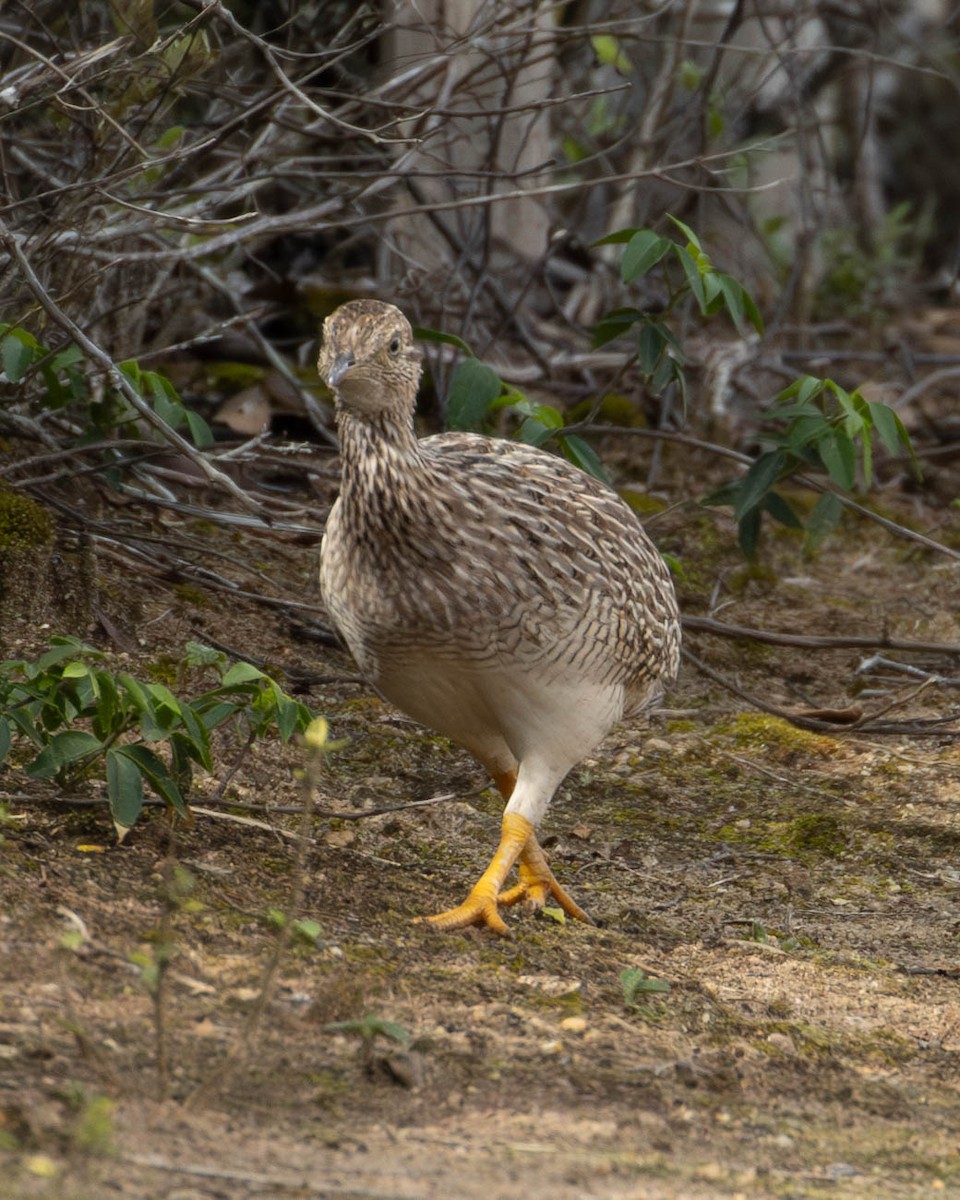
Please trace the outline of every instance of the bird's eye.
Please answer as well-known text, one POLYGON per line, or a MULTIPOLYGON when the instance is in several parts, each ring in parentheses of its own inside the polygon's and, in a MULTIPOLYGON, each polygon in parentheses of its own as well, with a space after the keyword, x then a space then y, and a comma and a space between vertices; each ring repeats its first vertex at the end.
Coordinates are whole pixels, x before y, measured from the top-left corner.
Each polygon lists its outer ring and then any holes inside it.
POLYGON ((391 354, 397 354, 400 349, 400 339, 399 335, 394 335, 389 344, 388 349, 391 354))

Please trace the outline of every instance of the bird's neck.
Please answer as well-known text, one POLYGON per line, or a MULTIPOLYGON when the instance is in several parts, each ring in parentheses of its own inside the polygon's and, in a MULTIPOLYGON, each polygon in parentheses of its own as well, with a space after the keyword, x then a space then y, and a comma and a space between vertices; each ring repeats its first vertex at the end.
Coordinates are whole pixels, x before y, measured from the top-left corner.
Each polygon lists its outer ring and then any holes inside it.
POLYGON ((422 486, 424 463, 422 451, 414 430, 412 414, 381 414, 360 416, 341 406, 336 414, 341 466, 341 496, 343 503, 354 510, 354 521, 371 526, 392 526, 408 509, 410 500, 422 486))

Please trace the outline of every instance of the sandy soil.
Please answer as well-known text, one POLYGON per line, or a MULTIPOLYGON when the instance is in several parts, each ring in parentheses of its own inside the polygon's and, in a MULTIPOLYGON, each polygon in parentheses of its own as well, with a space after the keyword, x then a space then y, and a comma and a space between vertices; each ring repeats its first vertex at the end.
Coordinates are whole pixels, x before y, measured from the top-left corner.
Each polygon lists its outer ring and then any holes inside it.
MULTIPOLYGON (((89 636, 145 678, 180 656, 187 639, 211 637, 272 666, 309 666, 317 676, 304 697, 348 744, 329 759, 316 802, 324 812, 352 812, 446 795, 450 800, 357 820, 315 815, 310 826, 301 915, 320 924, 319 941, 288 946, 262 994, 277 936, 269 912, 286 909, 297 882, 298 814, 239 805, 295 807, 298 748, 258 743, 216 806, 214 792, 233 759, 239 734, 218 741, 218 777, 199 780, 194 826, 175 830, 153 809, 118 847, 104 806, 77 803, 26 779, 17 753, 0 773, 0 1189, 6 1200, 34 1198, 465 1197, 638 1198, 960 1195, 960 961, 957 956, 960 820, 956 732, 913 737, 908 723, 956 708, 957 656, 885 651, 941 677, 928 684, 881 666, 857 673, 870 651, 767 646, 690 632, 687 647, 748 696, 736 696, 688 663, 665 711, 648 726, 622 728, 562 786, 543 830, 556 873, 598 921, 593 928, 511 912, 512 939, 440 935, 410 919, 460 900, 495 847, 501 804, 468 756, 379 704, 338 649, 304 642, 283 614, 240 600, 127 576, 102 561, 101 595, 114 623, 139 639, 137 653, 122 655, 100 629, 89 636), (861 708, 904 723, 901 732, 810 734, 758 712, 755 698, 787 707, 861 708), (143 963, 167 936, 174 953, 160 1005, 145 986, 143 963), (623 975, 632 969, 670 988, 630 992, 623 975), (175 865, 180 891, 165 903, 175 865)), ((764 574, 745 572, 723 513, 684 505, 652 523, 652 533, 685 566, 684 611, 774 630, 960 642, 958 562, 919 550, 865 522, 849 524, 811 560, 790 535, 770 540, 764 574)), ((315 550, 230 535, 230 552, 275 594, 315 600, 315 550)), ((959 516, 903 496, 885 500, 898 518, 958 544, 959 516)), ((95 780, 79 800, 100 799, 95 780)))

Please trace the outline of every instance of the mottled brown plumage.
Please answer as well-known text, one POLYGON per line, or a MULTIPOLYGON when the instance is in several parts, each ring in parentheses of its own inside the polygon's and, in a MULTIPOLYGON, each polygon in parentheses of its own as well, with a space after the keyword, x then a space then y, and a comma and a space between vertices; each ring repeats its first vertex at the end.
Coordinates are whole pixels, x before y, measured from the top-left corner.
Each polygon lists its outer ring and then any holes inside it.
POLYGON ((413 417, 421 366, 410 326, 398 309, 378 301, 354 301, 342 306, 326 320, 318 370, 335 393, 342 464, 342 488, 327 525, 320 559, 323 600, 363 673, 399 708, 474 752, 507 799, 501 844, 489 868, 461 906, 431 919, 443 929, 478 923, 507 932, 497 907, 525 899, 538 906, 551 896, 576 918, 589 920, 556 882, 536 841, 535 830, 560 782, 623 715, 655 703, 678 668, 679 625, 674 591, 668 570, 629 507, 608 487, 558 457, 520 443, 457 432, 417 440, 413 417), (517 860, 521 883, 504 893, 501 885, 517 860))

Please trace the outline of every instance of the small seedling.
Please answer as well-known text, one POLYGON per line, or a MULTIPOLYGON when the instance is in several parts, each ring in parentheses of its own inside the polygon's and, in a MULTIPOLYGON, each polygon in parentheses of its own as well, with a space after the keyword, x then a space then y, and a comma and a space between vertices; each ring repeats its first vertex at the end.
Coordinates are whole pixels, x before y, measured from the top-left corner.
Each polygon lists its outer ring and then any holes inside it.
POLYGON ((627 968, 620 973, 620 982, 622 987, 624 1004, 628 1009, 648 1015, 652 1013, 648 1006, 639 1002, 639 997, 653 995, 670 993, 670 984, 666 980, 650 975, 639 968, 627 968))

